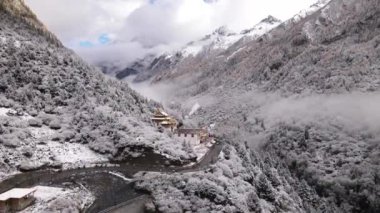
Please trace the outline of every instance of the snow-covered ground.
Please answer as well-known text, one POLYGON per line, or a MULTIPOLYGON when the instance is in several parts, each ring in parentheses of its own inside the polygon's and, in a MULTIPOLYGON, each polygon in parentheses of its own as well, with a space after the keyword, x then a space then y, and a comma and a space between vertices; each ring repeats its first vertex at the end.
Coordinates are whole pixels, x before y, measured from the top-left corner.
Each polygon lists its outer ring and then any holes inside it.
POLYGON ((8 111, 10 110, 7 108, 0 107, 0 116, 6 116, 8 111))
POLYGON ((135 183, 138 189, 148 190, 153 196, 155 208, 162 212, 302 212, 299 207, 300 199, 295 193, 293 189, 284 188, 283 186, 290 187, 286 179, 280 179, 276 170, 271 170, 273 179, 279 180, 280 185, 272 186, 264 173, 263 169, 254 165, 246 166, 247 161, 251 161, 248 151, 244 156, 244 160, 240 157, 238 152, 235 148, 228 146, 219 156, 218 162, 208 171, 200 171, 185 173, 164 174, 156 172, 140 173, 136 175, 136 179, 140 179, 135 183), (276 206, 271 202, 265 200, 269 198, 277 201, 276 206), (252 178, 252 182, 248 181, 252 178))
POLYGON ((55 157, 55 159, 65 164, 82 164, 82 165, 90 163, 105 162, 107 161, 107 157, 101 156, 82 144, 66 143, 63 144, 58 142, 51 142, 47 144, 47 145, 50 150, 55 157))
MULTIPOLYGON (((12 109, 1 107, 0 108, 0 116, 4 116, 11 117, 7 114, 16 114, 16 111, 12 109)), ((24 120, 30 119, 33 117, 27 114, 28 113, 23 113, 23 115, 21 116, 13 116, 16 118, 24 120)))
POLYGON ((193 145, 193 149, 195 153, 197 156, 197 162, 200 162, 203 158, 208 152, 215 142, 216 141, 212 140, 204 143, 196 144, 193 145))
POLYGON ((30 213, 53 212, 69 212, 71 213, 82 212, 85 207, 91 204, 96 198, 87 190, 82 188, 75 188, 71 189, 41 186, 36 186, 36 191, 34 194, 36 201, 33 205, 19 212, 22 213, 30 213))
POLYGON ((190 112, 189 111, 189 116, 191 116, 198 111, 201 107, 199 103, 198 102, 194 104, 190 112))
POLYGON ((319 0, 314 4, 309 7, 309 8, 302 10, 291 19, 286 22, 297 22, 306 17, 310 15, 320 9, 326 6, 331 0, 319 0))
MULTIPOLYGON (((70 143, 67 142, 63 143, 50 140, 57 134, 57 131, 51 129, 45 126, 41 127, 42 128, 29 127, 31 133, 34 141, 46 141, 46 143, 38 144, 35 145, 36 151, 41 153, 45 156, 49 156, 56 161, 62 164, 64 169, 79 166, 84 166, 90 164, 103 162, 107 162, 109 160, 104 156, 96 153, 86 146, 82 144, 70 143)), ((44 156, 40 156, 42 160, 44 156)), ((49 160, 48 158, 44 160, 49 160)))
POLYGON ((5 122, 12 127, 12 131, 6 130, 0 136, 0 180, 4 179, 10 176, 18 173, 17 168, 29 169, 31 170, 41 168, 45 166, 54 166, 61 165, 63 169, 87 166, 90 166, 97 163, 104 163, 108 162, 108 158, 95 152, 85 145, 60 141, 53 141, 53 138, 63 133, 59 130, 54 130, 45 125, 38 127, 29 126, 28 121, 35 118, 25 113, 21 116, 17 116, 15 111, 12 109, 0 107, 0 125, 5 122), (14 115, 9 115, 10 113, 14 115))

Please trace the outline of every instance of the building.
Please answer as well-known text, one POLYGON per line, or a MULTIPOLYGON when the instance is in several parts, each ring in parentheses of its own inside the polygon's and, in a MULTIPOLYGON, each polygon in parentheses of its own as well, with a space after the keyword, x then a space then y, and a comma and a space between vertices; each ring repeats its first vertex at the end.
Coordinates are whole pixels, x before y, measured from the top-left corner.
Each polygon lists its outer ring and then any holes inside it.
POLYGON ((7 213, 12 212, 19 211, 24 209, 33 203, 35 200, 34 194, 36 190, 35 188, 15 188, 2 194, 0 194, 0 213, 7 213))
POLYGON ((188 142, 192 144, 197 144, 204 143, 210 140, 212 138, 207 130, 208 129, 177 129, 175 132, 174 137, 178 140, 182 142, 183 141, 188 142))
POLYGON ((157 109, 154 114, 152 118, 151 119, 154 124, 159 127, 160 126, 164 127, 165 128, 170 129, 171 131, 175 131, 173 130, 177 129, 178 124, 177 120, 169 116, 167 113, 160 109, 157 109))

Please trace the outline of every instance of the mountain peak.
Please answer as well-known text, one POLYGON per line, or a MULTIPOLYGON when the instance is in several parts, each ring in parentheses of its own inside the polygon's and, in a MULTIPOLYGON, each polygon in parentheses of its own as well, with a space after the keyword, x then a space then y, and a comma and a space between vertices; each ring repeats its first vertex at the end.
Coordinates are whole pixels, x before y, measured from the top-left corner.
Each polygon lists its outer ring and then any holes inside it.
POLYGON ((260 36, 265 33, 282 23, 282 21, 270 15, 269 16, 265 18, 262 20, 252 28, 241 31, 241 34, 246 35, 250 35, 255 37, 260 36))
POLYGON ((222 26, 218 28, 211 34, 216 35, 227 36, 229 35, 236 34, 230 30, 229 30, 227 26, 222 26))
POLYGON ((262 20, 261 19, 261 23, 268 23, 270 24, 279 23, 283 22, 279 19, 278 19, 271 15, 269 15, 269 16, 262 20))

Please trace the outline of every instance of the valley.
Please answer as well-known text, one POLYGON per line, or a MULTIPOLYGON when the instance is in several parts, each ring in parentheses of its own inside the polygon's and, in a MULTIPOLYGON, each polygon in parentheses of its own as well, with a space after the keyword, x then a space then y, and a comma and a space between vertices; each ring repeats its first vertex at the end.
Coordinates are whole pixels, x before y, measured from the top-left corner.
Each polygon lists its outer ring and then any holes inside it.
POLYGON ((90 64, 66 47, 38 19, 22 0, 0 0, 0 193, 16 188, 45 187, 57 187, 67 191, 65 196, 52 198, 47 201, 37 200, 37 204, 29 207, 22 212, 124 212, 132 208, 138 212, 162 212, 166 213, 189 212, 331 212, 374 213, 380 211, 380 7, 379 0, 321 0, 285 21, 269 16, 247 30, 235 33, 224 26, 178 49, 158 54, 148 54, 122 67, 110 63, 90 64))

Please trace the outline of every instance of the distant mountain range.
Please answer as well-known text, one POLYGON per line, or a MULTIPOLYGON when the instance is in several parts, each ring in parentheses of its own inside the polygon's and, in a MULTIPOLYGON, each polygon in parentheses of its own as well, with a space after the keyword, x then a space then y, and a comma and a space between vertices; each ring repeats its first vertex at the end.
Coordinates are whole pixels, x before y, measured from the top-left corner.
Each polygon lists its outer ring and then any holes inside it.
POLYGON ((179 50, 169 53, 165 53, 161 55, 154 55, 150 54, 145 57, 134 62, 129 66, 121 70, 115 65, 104 63, 98 65, 105 74, 115 75, 116 78, 121 79, 135 74, 135 81, 138 82, 144 81, 149 79, 162 71, 170 69, 174 67, 178 64, 187 61, 187 63, 195 58, 207 55, 213 55, 218 53, 227 49, 232 45, 240 40, 246 42, 257 38, 279 25, 282 22, 270 15, 252 28, 245 30, 239 33, 232 32, 225 26, 219 28, 210 34, 205 36, 199 40, 190 42, 185 46, 179 50))

